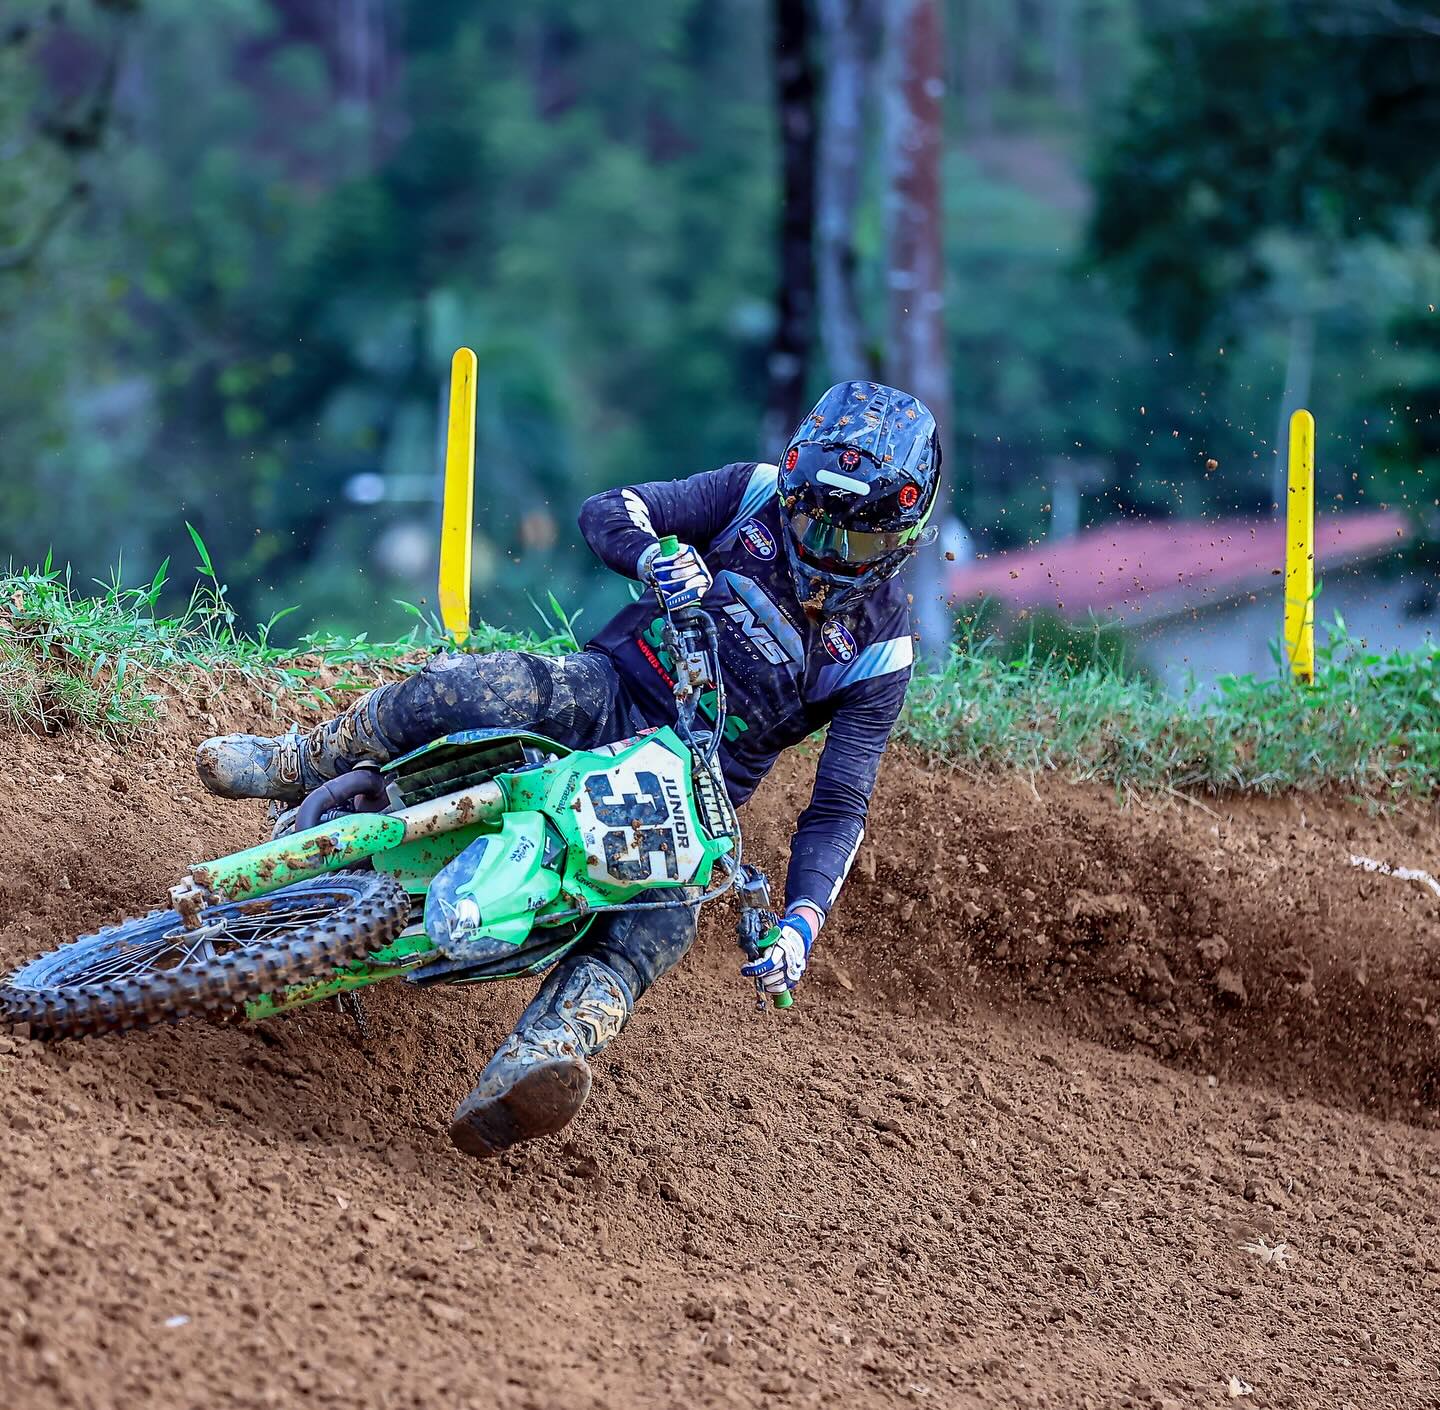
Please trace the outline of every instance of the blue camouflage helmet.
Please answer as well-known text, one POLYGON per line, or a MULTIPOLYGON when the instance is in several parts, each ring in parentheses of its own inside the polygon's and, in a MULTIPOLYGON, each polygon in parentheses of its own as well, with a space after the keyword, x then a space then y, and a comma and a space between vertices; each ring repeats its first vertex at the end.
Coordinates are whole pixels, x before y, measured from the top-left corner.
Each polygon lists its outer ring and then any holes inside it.
POLYGON ((937 426, 930 410, 913 395, 869 380, 832 385, 801 424, 783 453, 777 483, 786 549, 798 594, 806 607, 826 617, 841 612, 896 573, 935 532, 926 528, 937 498, 941 457, 937 426))

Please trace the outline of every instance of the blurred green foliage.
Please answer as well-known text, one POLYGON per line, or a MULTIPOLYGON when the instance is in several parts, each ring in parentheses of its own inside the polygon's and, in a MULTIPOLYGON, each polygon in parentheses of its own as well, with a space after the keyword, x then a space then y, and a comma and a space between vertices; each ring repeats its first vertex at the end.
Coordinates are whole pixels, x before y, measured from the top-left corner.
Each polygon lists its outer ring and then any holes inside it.
POLYGON ((1389 0, 1213 0, 1179 7, 1152 28, 1145 63, 1097 147, 1092 249, 1127 310, 1150 337, 1171 343, 1176 373, 1204 392, 1210 408, 1209 445, 1231 446, 1258 378, 1283 383, 1282 331, 1299 323, 1315 344, 1308 400, 1319 420, 1322 505, 1393 504, 1408 508, 1427 537, 1436 537, 1440 489, 1440 329, 1435 308, 1440 279, 1435 223, 1439 197, 1432 154, 1440 137, 1440 7, 1389 0))
MULTIPOLYGON (((0 554, 75 562, 83 579, 123 556, 147 579, 193 521, 226 569, 237 614, 259 622, 301 603, 276 630, 405 631, 397 597, 427 605, 436 526, 441 399, 449 353, 463 341, 480 355, 476 611, 500 622, 541 627, 532 600, 584 604, 581 636, 625 591, 597 570, 572 527, 579 500, 596 489, 775 452, 757 443, 773 303, 772 232, 778 195, 767 1, 637 0, 621 8, 549 0, 502 8, 447 0, 69 0, 9 0, 0 33, 0 554)), ((1269 509, 1291 323, 1298 308, 1313 323, 1323 502, 1433 504, 1440 475, 1440 346, 1428 310, 1440 277, 1431 221, 1438 36, 1421 4, 1260 0, 947 0, 951 127, 945 163, 953 413, 945 432, 953 505, 983 544, 1004 547, 1046 534, 1068 495, 1082 524, 1119 516, 1269 509)), ((856 230, 870 328, 882 328, 885 286, 877 156, 856 230)), ((840 374, 815 360, 816 386, 840 374)))
MULTIPOLYGON (((375 29, 388 54, 371 87, 347 94, 341 34, 314 31, 322 6, 254 0, 152 0, 123 20, 99 7, 51 27, 36 3, 30 40, 9 47, 3 76, 26 75, 9 128, 19 134, 52 99, 33 90, 64 49, 80 68, 121 38, 134 88, 92 174, 94 198, 46 249, 44 262, 4 283, 0 336, 26 362, 24 384, 4 387, 1 511, 7 548, 18 557, 53 541, 58 555, 93 564, 120 546, 145 559, 178 539, 181 518, 193 518, 230 572, 237 602, 258 615, 298 594, 324 618, 353 624, 390 611, 384 565, 370 550, 396 525, 413 529, 402 550, 435 531, 439 395, 452 348, 465 341, 479 354, 478 557, 487 607, 503 616, 529 612, 525 596, 549 587, 573 601, 591 567, 571 526, 581 496, 619 480, 686 473, 748 452, 768 315, 768 214, 773 205, 760 4, 739 3, 720 18, 681 0, 640 0, 616 12, 547 2, 506 10, 438 0, 385 7, 400 29, 375 29), (357 475, 377 476, 407 500, 348 504, 345 489, 357 475)), ((43 161, 25 179, 44 183, 43 161)))
POLYGON ((1267 237, 1279 231, 1308 242, 1326 277, 1342 277, 1341 249, 1358 240, 1404 240, 1430 218, 1436 194, 1432 149, 1440 131, 1440 14, 1435 7, 1374 0, 1214 0, 1208 5, 1176 10, 1172 22, 1156 27, 1145 64, 1100 159, 1094 241, 1148 324, 1168 329, 1189 344, 1233 321, 1237 301, 1274 281, 1267 237))

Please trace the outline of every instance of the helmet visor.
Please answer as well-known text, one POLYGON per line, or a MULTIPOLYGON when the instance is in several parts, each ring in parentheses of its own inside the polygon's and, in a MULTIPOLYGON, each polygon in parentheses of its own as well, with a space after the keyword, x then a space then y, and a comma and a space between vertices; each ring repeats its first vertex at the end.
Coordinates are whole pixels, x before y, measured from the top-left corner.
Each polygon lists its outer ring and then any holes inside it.
POLYGON ((817 514, 795 509, 789 516, 789 526, 798 555, 806 564, 820 571, 843 577, 857 577, 912 541, 921 530, 919 525, 896 531, 868 531, 847 529, 817 514))

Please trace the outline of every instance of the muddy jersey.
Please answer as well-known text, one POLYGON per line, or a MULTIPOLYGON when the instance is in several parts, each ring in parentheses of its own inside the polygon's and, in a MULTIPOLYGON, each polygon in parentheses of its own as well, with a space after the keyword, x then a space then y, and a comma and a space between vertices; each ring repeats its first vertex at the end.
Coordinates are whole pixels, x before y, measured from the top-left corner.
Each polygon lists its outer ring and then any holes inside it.
MULTIPOLYGON (((878 765, 903 702, 912 667, 913 647, 907 595, 899 578, 888 579, 846 612, 817 623, 805 614, 797 598, 783 542, 773 464, 736 463, 679 481, 647 483, 602 493, 584 503, 579 524, 589 545, 609 568, 633 578, 642 552, 670 533, 700 551, 716 580, 702 603, 716 622, 729 716, 720 758, 731 796, 737 804, 748 798, 782 750, 828 726, 811 800, 797 823, 787 882, 787 902, 805 900, 828 912, 858 851, 878 765)), ((587 646, 609 655, 636 711, 652 724, 674 721, 671 664, 662 646, 660 616, 648 593, 616 616, 587 646)))

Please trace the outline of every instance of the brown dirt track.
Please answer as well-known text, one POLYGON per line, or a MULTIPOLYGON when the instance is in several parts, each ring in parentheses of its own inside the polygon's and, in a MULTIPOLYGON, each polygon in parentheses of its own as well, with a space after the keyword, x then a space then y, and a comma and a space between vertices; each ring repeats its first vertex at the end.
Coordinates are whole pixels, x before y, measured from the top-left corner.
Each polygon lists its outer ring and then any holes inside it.
MULTIPOLYGON (((887 770, 857 874, 792 1014, 756 1014, 735 975, 729 912, 716 907, 693 957, 655 994, 598 1069, 595 1097, 569 1135, 486 1166, 459 1157, 442 1136, 449 1111, 527 996, 518 985, 466 993, 382 991, 370 998, 371 1041, 327 1009, 254 1029, 203 1026, 52 1048, 0 1038, 0 1090, 10 1121, 0 1180, 11 1235, 0 1246, 0 1407, 160 1407, 1005 1406, 1440 1406, 1439 901, 1421 885, 1353 870, 1350 851, 1440 872, 1440 832, 1429 814, 1378 820, 1342 803, 1115 798, 1051 780, 973 780, 899 759, 887 770), (1239 1246, 1258 1235, 1291 1245, 1290 1266, 1268 1266, 1239 1246), (1248 1399, 1226 1396, 1232 1374, 1254 1386, 1248 1399)), ((197 709, 141 757, 78 738, 6 741, 21 824, 0 889, 0 963, 13 964, 85 928, 154 905, 185 862, 254 840, 258 813, 200 796, 183 745, 216 726, 197 709)), ((749 811, 751 845, 775 861, 806 784, 802 760, 781 772, 749 811)), ((221 724, 253 718, 260 704, 239 691, 225 698, 221 724)))

